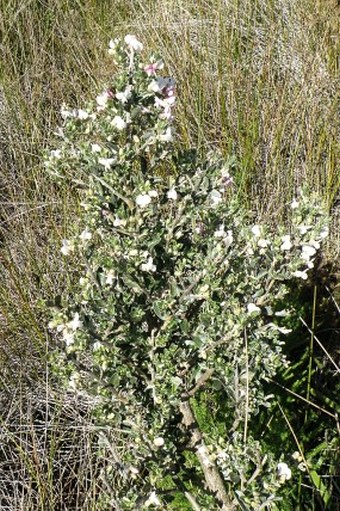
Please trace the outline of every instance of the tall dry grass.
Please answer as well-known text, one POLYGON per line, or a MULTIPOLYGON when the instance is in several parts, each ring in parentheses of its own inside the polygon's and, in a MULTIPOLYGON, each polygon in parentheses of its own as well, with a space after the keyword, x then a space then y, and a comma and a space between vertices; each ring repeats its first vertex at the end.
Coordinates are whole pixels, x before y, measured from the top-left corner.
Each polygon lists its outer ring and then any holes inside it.
POLYGON ((285 202, 294 194, 297 187, 306 184, 320 192, 330 208, 334 205, 340 185, 339 160, 339 15, 331 3, 308 0, 257 0, 179 1, 173 0, 156 9, 156 2, 137 2, 136 20, 128 27, 145 40, 150 48, 160 50, 178 83, 180 102, 177 114, 180 130, 186 143, 204 147, 211 145, 219 147, 226 153, 235 153, 238 163, 238 180, 250 207, 263 216, 277 219, 283 211, 285 202))
POLYGON ((105 456, 98 458, 98 434, 101 429, 92 425, 90 417, 91 403, 83 399, 53 391, 47 386, 30 387, 22 384, 15 387, 11 396, 1 393, 1 407, 7 411, 1 418, 0 429, 0 507, 2 511, 98 511, 96 504, 100 492, 104 491, 103 483, 99 479, 99 475, 105 464, 105 456))

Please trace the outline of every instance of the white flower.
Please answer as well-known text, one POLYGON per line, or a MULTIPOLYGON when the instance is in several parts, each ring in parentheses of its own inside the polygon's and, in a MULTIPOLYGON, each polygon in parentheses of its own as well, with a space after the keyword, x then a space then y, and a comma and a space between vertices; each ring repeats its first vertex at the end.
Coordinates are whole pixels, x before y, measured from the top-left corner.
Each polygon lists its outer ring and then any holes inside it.
POLYGON ((221 193, 217 190, 212 190, 210 194, 210 199, 213 207, 214 206, 215 206, 222 202, 222 197, 221 193))
POLYGON ((292 455, 292 458, 297 461, 299 462, 303 461, 303 457, 301 455, 299 451, 295 451, 292 455))
POLYGON ((233 233, 231 230, 225 231, 225 228, 223 224, 221 224, 218 229, 218 230, 214 232, 214 236, 217 238, 222 238, 223 243, 228 247, 233 243, 233 233))
POLYGON ((178 197, 177 191, 173 188, 171 188, 167 193, 167 197, 168 199, 176 201, 178 197))
POLYGON ((302 463, 299 463, 297 468, 303 472, 306 472, 307 468, 306 464, 304 462, 300 462, 302 463))
POLYGON ((298 228, 300 232, 302 235, 306 234, 311 227, 309 226, 304 225, 300 225, 298 228))
POLYGON ((60 111, 63 119, 67 119, 69 117, 74 117, 76 112, 68 110, 65 104, 63 104, 60 111))
POLYGON ((79 237, 83 241, 91 240, 92 239, 92 235, 90 231, 86 230, 88 229, 86 227, 84 231, 83 230, 79 237))
POLYGON ((247 306, 247 310, 249 314, 254 313, 260 312, 261 310, 260 308, 253 303, 248 303, 247 306))
POLYGON ((119 116, 115 116, 111 122, 111 125, 118 129, 118 130, 122 130, 126 127, 127 123, 126 122, 123 118, 119 116))
POLYGON ((131 466, 130 465, 129 470, 133 475, 137 475, 139 473, 139 469, 133 466, 131 466))
POLYGON ((291 208, 294 209, 298 208, 299 206, 299 202, 294 198, 291 204, 291 208))
POLYGON ((228 229, 227 234, 223 239, 223 242, 226 246, 227 247, 231 246, 233 242, 234 238, 233 237, 233 233, 230 229, 229 231, 228 229))
POLYGON ((155 190, 150 190, 148 193, 149 196, 153 198, 159 197, 158 196, 158 192, 155 190))
POLYGON ((314 256, 316 254, 316 250, 313 246, 307 245, 303 245, 302 248, 302 253, 301 255, 302 259, 303 259, 308 262, 310 258, 314 256))
POLYGON ((257 225, 254 225, 251 229, 251 231, 255 237, 260 237, 261 235, 261 226, 257 225))
POLYGON ((137 205, 143 208, 147 206, 151 203, 151 197, 147 194, 141 194, 137 196, 135 200, 137 205))
POLYGON ((78 329, 79 328, 81 328, 82 324, 82 323, 79 318, 79 314, 80 313, 76 312, 73 318, 67 325, 70 329, 74 331, 78 329))
POLYGON ((92 351, 98 351, 103 345, 100 341, 96 341, 93 345, 92 349, 94 350, 92 351))
POLYGON ((125 42, 129 47, 131 51, 134 51, 138 53, 142 51, 143 49, 143 44, 137 40, 136 36, 128 34, 128 35, 125 36, 124 40, 125 42))
POLYGON ((298 278, 300 278, 304 280, 307 280, 308 276, 305 269, 304 271, 296 270, 298 271, 293 272, 292 275, 298 278))
POLYGON ((286 235, 282 237, 281 238, 282 242, 281 247, 280 247, 282 251, 289 251, 292 247, 291 238, 290 240, 290 235, 286 235))
POLYGON ((114 40, 111 39, 109 42, 109 48, 108 53, 112 55, 115 54, 117 45, 118 45, 119 41, 119 39, 117 38, 114 40))
POLYGON ((99 107, 103 108, 105 107, 107 103, 110 98, 109 92, 105 91, 104 92, 96 97, 96 101, 99 107))
POLYGON ((310 245, 316 249, 317 251, 320 247, 320 243, 319 242, 314 240, 310 240, 309 242, 309 246, 310 245))
POLYGON ((97 153, 101 152, 102 149, 100 145, 96 143, 91 145, 91 150, 93 153, 97 153))
POLYGON ((269 244, 268 240, 262 238, 258 240, 257 245, 261 248, 266 248, 269 244))
POLYGON ((153 491, 145 502, 144 505, 145 507, 156 506, 161 506, 161 503, 157 496, 155 491, 153 491))
POLYGON ((222 238, 226 235, 225 228, 223 224, 221 224, 218 229, 219 230, 215 231, 214 236, 218 238, 222 238))
POLYGON ((153 440, 153 444, 158 447, 162 447, 163 446, 165 442, 163 437, 157 437, 153 440))
POLYGON ((79 385, 80 380, 80 376, 79 373, 73 373, 70 377, 70 378, 68 382, 68 388, 73 391, 76 391, 79 385))
POLYGON ((147 263, 143 263, 141 266, 141 270, 143 271, 150 272, 155 272, 157 269, 155 265, 153 263, 153 258, 151 257, 149 257, 147 263))
POLYGON ((59 323, 59 320, 56 318, 52 320, 48 323, 48 328, 52 329, 56 329, 58 333, 59 332, 63 331, 65 329, 65 325, 63 323, 59 323))
POLYGON ((171 106, 166 106, 168 107, 165 107, 163 112, 160 114, 160 118, 165 118, 163 119, 171 120, 173 118, 172 113, 171 106))
POLYGON ((277 465, 277 473, 279 478, 281 482, 285 482, 285 481, 290 479, 292 474, 290 469, 286 463, 282 462, 277 465))
POLYGON ((123 104, 127 102, 131 95, 132 86, 130 85, 126 87, 127 88, 123 91, 119 92, 116 93, 116 98, 123 104))
POLYGON ((60 112, 63 119, 67 119, 70 115, 71 117, 71 112, 67 109, 65 105, 62 105, 60 112))
POLYGON ((171 127, 168 127, 164 133, 160 135, 159 136, 159 140, 163 142, 170 142, 174 139, 173 138, 171 127))
POLYGON ((60 251, 61 251, 63 255, 67 256, 74 251, 74 246, 73 242, 70 241, 64 238, 62 247, 60 251))
POLYGON ((74 333, 68 329, 67 328, 63 330, 63 339, 65 342, 68 347, 74 343, 74 333))
POLYGON ((60 159, 62 157, 62 153, 60 149, 56 149, 58 150, 51 150, 50 152, 50 156, 51 158, 60 159))
POLYGON ((65 134, 64 131, 61 127, 58 127, 54 133, 54 135, 55 135, 60 138, 64 139, 65 138, 65 134))
POLYGON ((77 113, 77 115, 80 120, 84 120, 88 119, 89 115, 87 111, 80 109, 79 109, 77 113))
POLYGON ((320 233, 320 236, 322 239, 326 238, 329 234, 329 230, 328 226, 324 226, 326 227, 323 227, 320 233))
MULTIPOLYGON (((175 103, 176 102, 176 98, 175 96, 171 96, 163 98, 161 98, 157 96, 156 98, 155 96, 155 106, 159 108, 163 108, 165 110, 171 110, 171 108, 175 103)), ((164 117, 168 117, 167 115, 164 117)))
POLYGON ((126 223, 123 220, 116 216, 114 222, 113 220, 113 225, 114 227, 118 227, 123 225, 126 223))
POLYGON ((99 158, 98 161, 99 164, 104 166, 106 170, 109 170, 111 167, 116 161, 116 159, 114 158, 99 158))
POLYGON ((288 315, 288 311, 286 309, 282 309, 282 310, 275 312, 275 316, 280 317, 286 317, 288 315))
POLYGON ((110 285, 112 285, 115 278, 115 274, 113 270, 109 270, 106 275, 106 277, 105 284, 110 285))
POLYGON ((287 328, 283 327, 277 327, 277 330, 281 333, 285 335, 287 335, 292 332, 292 329, 287 328))

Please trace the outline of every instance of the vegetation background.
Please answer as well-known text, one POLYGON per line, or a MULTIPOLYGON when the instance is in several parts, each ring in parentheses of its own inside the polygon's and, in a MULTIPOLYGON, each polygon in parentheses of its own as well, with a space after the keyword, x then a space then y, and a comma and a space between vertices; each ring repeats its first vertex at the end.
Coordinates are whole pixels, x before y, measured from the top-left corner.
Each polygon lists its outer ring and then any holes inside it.
POLYGON ((179 144, 205 151, 215 147, 236 158, 234 172, 241 198, 258 220, 273 224, 290 221, 284 217, 284 204, 294 197, 299 186, 307 184, 321 195, 331 213, 331 233, 323 258, 311 279, 300 289, 292 289, 301 321, 297 320, 286 348, 291 364, 267 390, 276 396, 271 412, 262 412, 256 427, 263 432, 263 442, 290 459, 291 453, 302 450, 310 468, 304 472, 296 468, 292 484, 287 485, 280 510, 340 509, 339 429, 339 288, 338 284, 340 244, 339 171, 340 134, 339 117, 340 74, 339 6, 331 0, 130 0, 0 0, 0 391, 1 408, 0 449, 0 508, 4 510, 58 510, 95 509, 97 463, 92 440, 96 432, 89 419, 90 404, 57 390, 51 383, 45 357, 52 343, 46 326, 49 318, 43 302, 72 287, 73 274, 60 256, 60 246, 79 207, 76 191, 55 185, 43 170, 43 150, 53 144, 53 134, 60 120, 61 103, 81 107, 86 98, 97 95, 114 71, 107 49, 109 39, 133 32, 150 51, 162 53, 168 74, 176 78, 179 102, 175 111, 179 144))

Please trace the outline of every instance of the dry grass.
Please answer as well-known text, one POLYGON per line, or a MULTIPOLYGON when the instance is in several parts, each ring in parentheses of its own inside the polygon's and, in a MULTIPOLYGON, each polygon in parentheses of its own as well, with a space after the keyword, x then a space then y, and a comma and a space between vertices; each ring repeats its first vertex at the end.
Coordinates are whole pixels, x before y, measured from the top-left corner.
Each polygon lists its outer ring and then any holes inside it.
MULTIPOLYGON (((178 90, 177 122, 181 142, 187 147, 195 144, 201 151, 216 146, 226 154, 236 154, 236 178, 240 187, 240 197, 258 217, 274 223, 284 218, 285 205, 302 185, 307 184, 320 193, 332 214, 332 234, 327 251, 336 268, 340 252, 339 173, 339 84, 339 14, 331 1, 310 0, 166 0, 161 3, 151 0, 89 0, 85 2, 78 0, 0 0, 0 358, 2 389, 7 397, 19 380, 28 384, 45 382, 45 359, 49 338, 46 328, 48 316, 40 301, 52 298, 62 290, 71 289, 74 277, 61 261, 59 251, 61 239, 67 235, 70 221, 78 211, 78 198, 73 190, 55 186, 45 173, 42 163, 42 150, 53 141, 53 131, 59 120, 59 109, 62 102, 79 106, 98 91, 101 83, 109 81, 113 68, 105 50, 109 39, 129 32, 138 35, 148 50, 158 50, 163 56, 169 73, 176 78, 178 90)), ((12 467, 8 449, 4 446, 0 461, 0 479, 12 473, 14 481, 30 481, 19 485, 8 510, 31 509, 18 491, 27 484, 33 498, 42 498, 36 487, 39 483, 51 502, 57 502, 58 483, 52 493, 51 465, 41 482, 27 476, 29 469, 41 473, 32 463, 32 449, 37 441, 36 416, 31 414, 28 431, 15 432, 11 425, 28 422, 29 410, 12 404, 9 413, 3 417, 2 444, 12 445, 22 468, 12 467)), ((62 408, 57 420, 68 422, 70 409, 62 408)), ((49 447, 37 457, 46 462, 52 455, 49 447)), ((85 434, 80 443, 87 456, 91 456, 85 434)), ((61 441, 55 428, 54 443, 61 441)), ((34 509, 48 509, 41 502, 34 509)), ((66 509, 55 503, 50 509, 66 509)), ((0 500, 4 491, 0 481, 0 500)))
POLYGON ((103 466, 103 458, 99 460, 97 447, 98 429, 91 425, 89 414, 92 404, 70 395, 53 394, 47 386, 31 389, 22 385, 14 389, 11 397, 3 390, 0 397, 1 404, 7 412, 1 419, 0 448, 0 506, 2 511, 43 511, 47 510, 62 511, 97 511, 96 502, 99 492, 103 490, 99 478, 100 471, 103 466))

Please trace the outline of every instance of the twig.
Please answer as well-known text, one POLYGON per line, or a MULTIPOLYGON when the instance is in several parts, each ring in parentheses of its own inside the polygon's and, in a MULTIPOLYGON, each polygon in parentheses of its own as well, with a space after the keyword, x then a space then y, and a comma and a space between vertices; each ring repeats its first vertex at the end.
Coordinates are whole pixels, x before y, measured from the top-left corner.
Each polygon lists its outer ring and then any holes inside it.
POLYGON ((194 511, 201 511, 201 509, 193 495, 190 492, 186 491, 185 490, 184 494, 187 499, 191 505, 194 511))
POLYGON ((305 321, 300 317, 299 319, 308 330, 311 335, 313 335, 314 340, 315 340, 324 352, 334 366, 338 374, 339 372, 340 374, 340 369, 330 354, 316 336, 314 332, 310 329, 305 321))
POLYGON ((316 404, 309 400, 308 400, 299 394, 298 394, 286 387, 275 381, 276 380, 269 379, 271 382, 298 398, 312 406, 326 414, 335 419, 337 418, 336 414, 334 414, 316 404))
POLYGON ((249 397, 249 377, 248 356, 248 345, 247 332, 245 328, 244 333, 245 344, 246 366, 246 394, 245 398, 246 400, 245 405, 245 409, 244 430, 243 441, 245 444, 247 439, 248 419, 249 397))
POLYGON ((183 492, 186 498, 191 505, 194 511, 201 511, 201 509, 195 498, 193 494, 187 490, 185 485, 181 479, 181 478, 177 476, 178 477, 174 477, 174 480, 183 492))

